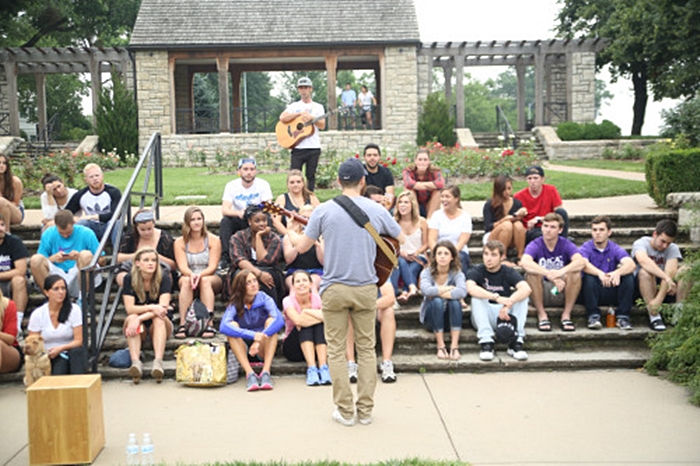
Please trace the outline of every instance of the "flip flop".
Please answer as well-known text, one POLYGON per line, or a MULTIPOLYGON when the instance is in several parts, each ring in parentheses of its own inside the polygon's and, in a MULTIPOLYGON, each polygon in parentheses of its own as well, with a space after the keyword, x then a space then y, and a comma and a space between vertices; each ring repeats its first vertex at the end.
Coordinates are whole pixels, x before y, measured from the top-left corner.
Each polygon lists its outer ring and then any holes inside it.
POLYGON ((445 346, 440 348, 438 348, 437 355, 438 359, 442 359, 445 360, 450 359, 450 356, 445 346))
POLYGON ((461 357, 461 355, 458 349, 459 348, 452 348, 450 351, 450 359, 454 361, 458 361, 461 357))
POLYGON ((562 331, 567 332, 574 332, 576 329, 576 327, 572 320, 567 319, 563 319, 561 322, 561 327, 562 331))
POLYGON ((539 321, 537 327, 539 331, 544 332, 551 332, 552 328, 551 323, 548 319, 544 319, 539 321))

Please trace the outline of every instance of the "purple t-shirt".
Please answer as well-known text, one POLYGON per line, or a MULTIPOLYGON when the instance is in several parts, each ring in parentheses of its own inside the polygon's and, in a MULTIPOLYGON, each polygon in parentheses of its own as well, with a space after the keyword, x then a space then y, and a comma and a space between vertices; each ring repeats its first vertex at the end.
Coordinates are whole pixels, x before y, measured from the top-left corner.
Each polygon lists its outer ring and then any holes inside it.
POLYGON ((608 273, 616 270, 622 259, 630 257, 626 251, 614 242, 609 241, 603 251, 600 251, 595 245, 593 240, 589 240, 579 248, 579 252, 584 258, 588 259, 591 264, 603 272, 608 273))
POLYGON ((566 238, 559 236, 557 243, 553 251, 549 251, 544 242, 543 236, 534 240, 527 245, 524 253, 531 256, 536 263, 548 270, 557 270, 562 268, 569 264, 573 255, 579 252, 574 244, 566 238))

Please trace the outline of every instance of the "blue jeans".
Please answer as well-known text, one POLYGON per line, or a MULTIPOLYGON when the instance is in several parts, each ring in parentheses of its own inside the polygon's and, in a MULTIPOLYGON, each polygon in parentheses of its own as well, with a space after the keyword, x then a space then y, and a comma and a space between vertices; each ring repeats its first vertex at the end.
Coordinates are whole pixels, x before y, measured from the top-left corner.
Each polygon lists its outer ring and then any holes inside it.
POLYGON ((634 274, 625 275, 620 277, 620 285, 616 287, 603 287, 599 277, 584 273, 582 283, 582 292, 586 308, 587 316, 600 315, 599 305, 617 305, 616 314, 617 318, 623 316, 629 318, 634 296, 634 274))
POLYGON ((449 325, 450 330, 461 330, 462 326, 463 315, 460 300, 447 299, 436 297, 428 300, 424 322, 426 329, 435 333, 445 331, 446 324, 449 325))
POLYGON ((408 261, 402 257, 398 257, 398 268, 393 270, 390 278, 396 294, 398 295, 401 290, 399 290, 399 277, 403 280, 404 287, 403 290, 408 291, 410 285, 417 285, 417 280, 423 268, 423 266, 418 261, 408 261))
MULTIPOLYGON (((94 232, 97 237, 98 241, 101 241, 106 231, 108 223, 109 222, 105 223, 93 220, 79 220, 76 224, 82 225, 90 229, 94 232)), ((111 238, 110 239, 115 250, 119 245, 115 243, 116 239, 117 232, 122 228, 122 221, 117 221, 111 233, 111 238)))
POLYGON ((466 254, 464 251, 459 251, 460 260, 461 266, 462 271, 466 277, 467 273, 470 263, 470 257, 467 252, 466 254))

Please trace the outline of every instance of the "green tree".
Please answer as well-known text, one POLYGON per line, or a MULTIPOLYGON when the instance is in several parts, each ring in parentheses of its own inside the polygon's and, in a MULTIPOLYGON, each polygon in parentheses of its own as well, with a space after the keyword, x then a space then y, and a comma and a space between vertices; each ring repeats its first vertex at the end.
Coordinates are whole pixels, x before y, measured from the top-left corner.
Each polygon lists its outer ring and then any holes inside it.
POLYGON ((672 138, 685 137, 691 145, 696 147, 700 146, 700 95, 681 103, 672 109, 662 111, 662 116, 664 120, 664 126, 661 132, 662 136, 672 138))
POLYGON ((280 99, 287 105, 295 101, 299 100, 299 95, 297 91, 297 83, 299 78, 304 77, 310 78, 313 84, 312 101, 322 104, 328 111, 327 92, 327 77, 325 71, 296 71, 294 72, 286 72, 282 73, 282 89, 280 99))
POLYGON ((99 137, 101 149, 105 151, 116 150, 122 163, 126 162, 128 156, 137 153, 138 145, 137 108, 133 93, 127 88, 120 76, 116 73, 112 73, 112 86, 102 88, 99 104, 96 110, 97 133, 99 137))
POLYGON ((417 144, 421 146, 431 141, 439 142, 445 146, 453 147, 458 140, 454 131, 454 119, 450 114, 450 110, 449 105, 446 101, 443 93, 435 92, 429 95, 423 105, 423 109, 418 124, 417 144))
POLYGON ((675 98, 694 95, 700 88, 700 0, 690 0, 682 3, 672 0, 562 0, 563 5, 559 15, 558 35, 565 38, 585 37, 590 38, 603 37, 611 40, 609 46, 597 55, 598 68, 609 63, 613 81, 620 77, 631 77, 634 90, 634 115, 631 134, 637 135, 641 134, 650 89, 655 100, 667 97, 675 98))

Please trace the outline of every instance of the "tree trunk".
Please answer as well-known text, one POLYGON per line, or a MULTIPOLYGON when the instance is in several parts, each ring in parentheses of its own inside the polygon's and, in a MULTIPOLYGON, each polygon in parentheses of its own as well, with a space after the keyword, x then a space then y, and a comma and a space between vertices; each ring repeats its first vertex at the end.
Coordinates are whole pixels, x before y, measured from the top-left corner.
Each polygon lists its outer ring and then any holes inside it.
POLYGON ((648 99, 647 84, 647 74, 645 70, 632 73, 632 79, 635 99, 633 106, 633 112, 634 114, 631 135, 636 136, 641 135, 641 131, 644 123, 645 113, 648 99))

